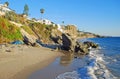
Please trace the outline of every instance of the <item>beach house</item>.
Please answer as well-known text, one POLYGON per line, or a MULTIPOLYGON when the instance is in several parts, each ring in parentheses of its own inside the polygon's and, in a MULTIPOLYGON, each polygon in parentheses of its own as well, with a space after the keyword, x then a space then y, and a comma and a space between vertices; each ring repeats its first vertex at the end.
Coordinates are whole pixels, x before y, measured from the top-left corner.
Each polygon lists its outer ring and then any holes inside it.
POLYGON ((7 5, 8 4, 0 4, 0 16, 6 15, 4 14, 7 12, 12 11, 14 11, 10 9, 7 5))

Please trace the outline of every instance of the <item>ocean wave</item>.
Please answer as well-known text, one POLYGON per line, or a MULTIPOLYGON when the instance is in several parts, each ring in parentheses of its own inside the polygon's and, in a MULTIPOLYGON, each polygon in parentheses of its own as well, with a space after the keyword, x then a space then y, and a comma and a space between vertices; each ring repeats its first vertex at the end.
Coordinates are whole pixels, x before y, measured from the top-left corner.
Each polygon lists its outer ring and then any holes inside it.
POLYGON ((66 72, 62 74, 59 75, 59 77, 58 75, 56 79, 82 79, 80 78, 79 77, 79 73, 78 75, 77 71, 72 71, 74 72, 66 72))
POLYGON ((106 67, 104 64, 105 62, 103 58, 104 58, 104 55, 103 54, 99 54, 98 51, 100 50, 91 50, 89 55, 85 57, 85 62, 86 60, 87 65, 81 68, 79 68, 75 71, 62 73, 63 74, 58 75, 56 79, 118 79, 112 74, 111 73, 106 67))

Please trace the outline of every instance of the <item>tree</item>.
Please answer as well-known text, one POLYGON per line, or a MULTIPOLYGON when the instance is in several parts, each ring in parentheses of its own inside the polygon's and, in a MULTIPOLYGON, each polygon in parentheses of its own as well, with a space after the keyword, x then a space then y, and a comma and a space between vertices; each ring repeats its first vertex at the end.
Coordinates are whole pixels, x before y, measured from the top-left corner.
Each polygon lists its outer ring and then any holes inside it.
POLYGON ((64 25, 64 21, 62 21, 63 26, 64 25))
POLYGON ((5 2, 6 5, 9 6, 9 2, 5 2))
POLYGON ((27 15, 28 17, 29 8, 27 4, 25 4, 23 14, 27 15))
POLYGON ((42 20, 42 13, 43 15, 45 11, 42 7, 42 9, 40 9, 41 17, 42 20))

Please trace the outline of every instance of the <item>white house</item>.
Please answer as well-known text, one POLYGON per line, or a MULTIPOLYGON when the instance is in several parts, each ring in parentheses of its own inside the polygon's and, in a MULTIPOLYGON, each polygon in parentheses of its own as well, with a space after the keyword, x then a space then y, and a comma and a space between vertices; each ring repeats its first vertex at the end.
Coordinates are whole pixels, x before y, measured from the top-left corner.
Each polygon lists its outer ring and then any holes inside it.
POLYGON ((41 19, 43 20, 37 20, 37 22, 39 22, 43 24, 50 25, 54 23, 52 22, 51 21, 46 19, 41 19))
POLYGON ((64 32, 61 25, 59 24, 57 24, 58 28, 58 30, 62 32, 63 33, 64 32))
POLYGON ((9 8, 7 8, 9 7, 5 4, 0 4, 0 16, 5 15, 6 12, 13 11, 9 8))

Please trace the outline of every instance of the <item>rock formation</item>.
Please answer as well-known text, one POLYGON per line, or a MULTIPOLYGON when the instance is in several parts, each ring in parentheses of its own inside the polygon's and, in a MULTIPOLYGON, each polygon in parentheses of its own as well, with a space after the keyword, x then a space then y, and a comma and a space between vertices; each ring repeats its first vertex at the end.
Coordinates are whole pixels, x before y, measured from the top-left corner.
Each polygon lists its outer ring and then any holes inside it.
POLYGON ((87 41, 82 43, 80 42, 78 42, 73 39, 67 34, 62 34, 62 44, 61 49, 66 51, 78 53, 83 54, 88 54, 89 53, 89 49, 90 47, 93 48, 98 48, 98 45, 92 42, 87 41))
POLYGON ((73 52, 74 50, 75 45, 75 41, 67 34, 62 34, 62 49, 64 50, 73 52))

